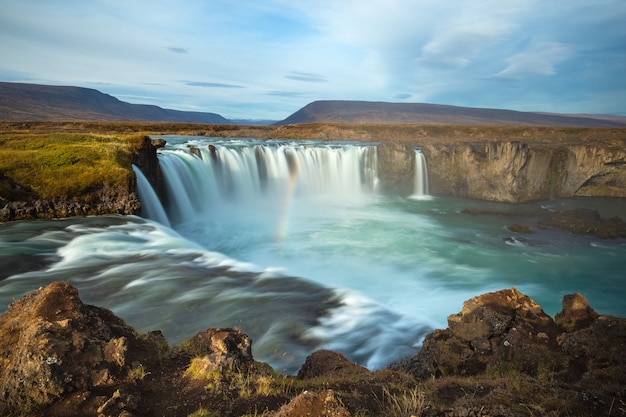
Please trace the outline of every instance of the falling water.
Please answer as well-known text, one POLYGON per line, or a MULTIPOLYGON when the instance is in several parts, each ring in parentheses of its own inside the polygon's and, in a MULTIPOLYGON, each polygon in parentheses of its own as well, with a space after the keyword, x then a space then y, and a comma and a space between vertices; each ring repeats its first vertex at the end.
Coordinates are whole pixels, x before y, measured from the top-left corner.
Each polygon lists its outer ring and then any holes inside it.
POLYGON ((166 213, 161 204, 157 195, 154 191, 146 177, 139 168, 134 165, 132 167, 136 175, 137 180, 138 192, 140 200, 142 203, 142 215, 146 218, 152 219, 166 226, 170 226, 170 224, 166 213))
POLYGON ((420 148, 415 148, 415 167, 414 188, 414 192, 411 197, 414 199, 424 199, 429 197, 428 178, 428 172, 425 157, 420 148))
POLYGON ((179 230, 193 227, 194 236, 202 225, 210 229, 228 224, 234 220, 241 223, 251 222, 256 226, 261 224, 274 230, 274 236, 279 239, 284 238, 293 210, 307 210, 322 201, 338 204, 356 204, 374 196, 378 185, 377 168, 377 147, 371 145, 300 142, 267 142, 259 143, 240 141, 216 141, 207 146, 205 142, 201 147, 193 148, 193 152, 185 146, 165 151, 159 155, 161 168, 165 177, 169 204, 166 208, 170 221, 179 230))

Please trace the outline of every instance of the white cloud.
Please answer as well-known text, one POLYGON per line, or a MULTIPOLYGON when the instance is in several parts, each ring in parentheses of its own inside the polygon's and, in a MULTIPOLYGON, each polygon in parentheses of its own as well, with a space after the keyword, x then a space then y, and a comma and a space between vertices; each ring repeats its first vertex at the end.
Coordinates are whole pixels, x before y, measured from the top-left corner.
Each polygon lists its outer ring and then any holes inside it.
POLYGON ((534 46, 523 52, 514 55, 506 59, 507 64, 506 68, 493 75, 497 78, 510 79, 517 80, 535 76, 551 76, 556 74, 555 66, 572 55, 568 47, 564 45, 554 42, 548 42, 534 46))

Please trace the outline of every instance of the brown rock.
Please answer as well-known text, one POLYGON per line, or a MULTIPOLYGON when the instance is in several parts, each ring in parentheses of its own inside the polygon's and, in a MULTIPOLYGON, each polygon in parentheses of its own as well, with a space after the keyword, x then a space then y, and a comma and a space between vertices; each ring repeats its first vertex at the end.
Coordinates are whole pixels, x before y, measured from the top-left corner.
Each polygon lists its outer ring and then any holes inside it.
POLYGON ((133 363, 141 363, 147 367, 157 362, 155 342, 140 338, 135 331, 107 310, 83 304, 78 297, 78 291, 67 283, 55 282, 44 288, 33 292, 12 304, 0 318, 0 414, 22 413, 25 407, 32 409, 47 405, 69 393, 85 391, 98 387, 103 387, 124 379, 133 363), (145 352, 155 352, 151 356, 145 352))
POLYGON ((518 224, 511 224, 508 228, 511 232, 516 233, 533 233, 534 229, 530 226, 518 224))
POLYGON ((552 320, 533 300, 521 293, 516 288, 484 294, 466 301, 461 312, 448 317, 449 328, 457 337, 469 341, 480 338, 488 338, 496 335, 500 335, 508 329, 515 317, 522 317, 526 319, 550 322, 552 320))
POLYGON ((565 295, 562 302, 562 311, 555 316, 555 322, 560 326, 569 331, 580 329, 584 327, 587 327, 595 321, 599 315, 592 309, 585 298, 580 293, 565 295))
POLYGON ((244 371, 254 363, 251 347, 252 343, 248 335, 240 329, 232 328, 210 328, 203 332, 198 333, 187 342, 188 347, 194 354, 203 356, 203 360, 207 371, 218 371, 235 370, 244 371))
POLYGON ((306 358, 305 362, 298 373, 298 378, 304 379, 320 377, 322 376, 326 377, 342 375, 360 375, 369 374, 370 371, 359 365, 351 362, 339 353, 327 350, 319 350, 314 352, 306 358))
POLYGON ((350 417, 350 413, 343 405, 339 397, 331 390, 328 390, 318 393, 306 391, 296 397, 287 404, 280 408, 274 417, 350 417))
POLYGON ((554 227, 562 229, 578 234, 592 235, 601 238, 611 238, 626 237, 626 222, 617 217, 606 219, 601 217, 597 210, 578 208, 562 212, 553 213, 543 218, 539 223, 539 227, 554 227))
POLYGON ((556 336, 558 330, 552 319, 529 297, 514 288, 484 294, 466 301, 461 312, 448 317, 449 329, 438 330, 427 336, 420 352, 417 356, 404 363, 403 368, 418 378, 423 379, 433 376, 462 375, 467 376, 482 373, 490 366, 496 366, 500 363, 509 363, 509 367, 534 375, 537 371, 542 360, 550 360, 550 356, 546 351, 549 346, 556 345, 556 336))

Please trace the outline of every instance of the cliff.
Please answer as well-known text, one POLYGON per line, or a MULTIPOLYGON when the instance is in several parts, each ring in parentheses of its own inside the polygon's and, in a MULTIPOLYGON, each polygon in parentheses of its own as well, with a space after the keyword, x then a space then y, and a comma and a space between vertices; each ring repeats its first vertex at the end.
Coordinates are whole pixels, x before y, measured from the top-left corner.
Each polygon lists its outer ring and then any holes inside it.
POLYGON ((384 143, 379 146, 380 180, 390 190, 411 193, 414 175, 414 147, 419 147, 427 159, 430 193, 436 195, 446 195, 502 202, 522 202, 544 199, 583 196, 626 197, 626 147, 610 143, 588 144, 555 144, 505 140, 496 142, 437 143, 431 139, 424 143, 416 142, 410 145, 402 143, 384 143))
POLYGON ((280 417, 419 416, 484 416, 518 417, 531 415, 626 416, 626 319, 597 314, 580 294, 565 295, 561 312, 551 319, 533 300, 513 288, 486 294, 465 301, 461 312, 448 317, 449 328, 428 334, 418 355, 376 372, 350 362, 336 352, 321 350, 310 354, 296 376, 279 375, 267 365, 254 360, 252 342, 242 330, 209 328, 178 346, 170 346, 159 331, 140 334, 106 309, 83 304, 76 289, 67 283, 55 282, 14 302, 0 317, 0 414, 7 416, 101 416, 122 417, 145 416, 210 416, 233 417, 256 415, 280 417))
POLYGON ((112 214, 139 214, 142 205, 138 198, 135 175, 131 165, 139 166, 154 184, 159 184, 160 172, 155 148, 151 139, 146 135, 116 136, 106 136, 78 134, 55 133, 51 134, 11 134, 0 138, 0 221, 46 218, 56 218, 83 215, 112 214))

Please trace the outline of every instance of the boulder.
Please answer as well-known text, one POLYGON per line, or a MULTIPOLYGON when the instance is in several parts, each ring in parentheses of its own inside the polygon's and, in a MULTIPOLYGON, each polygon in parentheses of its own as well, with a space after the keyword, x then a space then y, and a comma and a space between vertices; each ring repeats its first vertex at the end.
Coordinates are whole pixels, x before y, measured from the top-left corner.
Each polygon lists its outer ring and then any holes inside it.
POLYGON ((301 379, 305 379, 321 377, 348 376, 362 376, 370 373, 370 371, 359 365, 351 362, 342 355, 336 352, 327 350, 319 350, 314 352, 306 358, 305 362, 299 371, 297 376, 301 379))
POLYGON ((78 291, 67 283, 55 282, 44 288, 33 292, 13 303, 0 318, 0 415, 15 414, 45 406, 70 393, 83 392, 106 387, 124 380, 131 368, 140 365, 149 367, 158 362, 159 345, 165 343, 163 336, 157 333, 148 337, 140 336, 122 320, 115 316, 108 310, 83 304, 78 296, 78 291))
POLYGON ((234 328, 210 328, 205 331, 198 333, 186 343, 187 348, 197 356, 202 356, 204 371, 210 372, 213 371, 223 372, 234 370, 242 372, 246 370, 254 364, 251 347, 252 343, 248 335, 240 329, 234 328))
POLYGON ((590 306, 586 299, 579 293, 573 294, 565 295, 562 302, 562 311, 555 316, 555 322, 565 330, 569 331, 578 330, 590 326, 599 316, 590 306))

